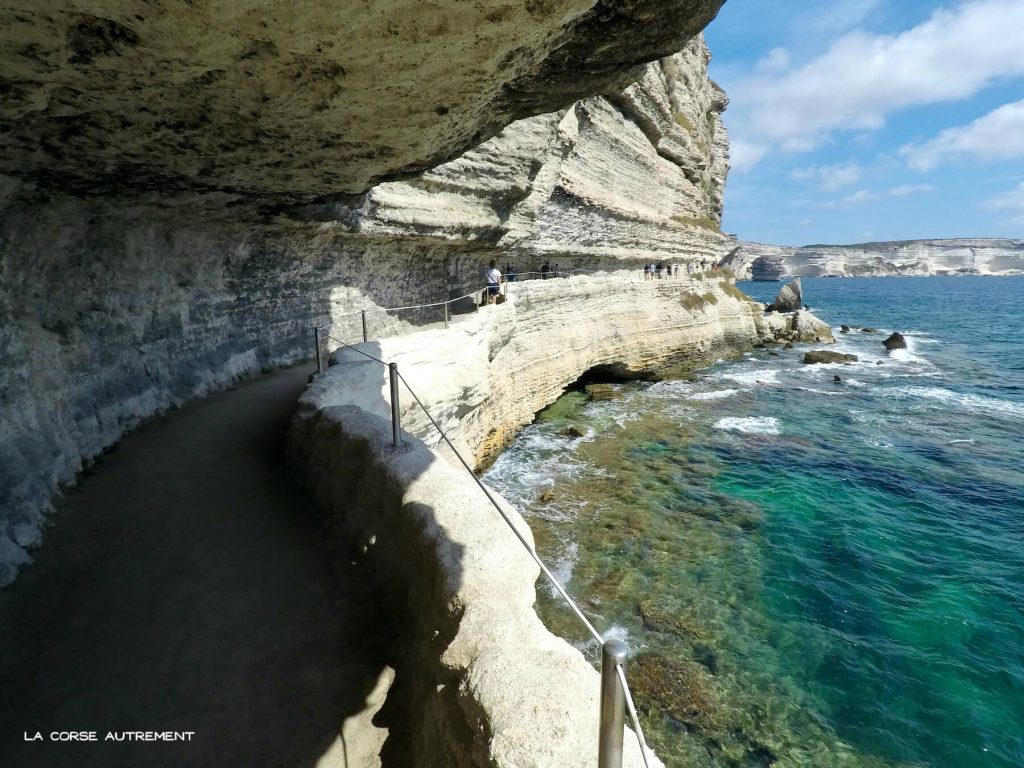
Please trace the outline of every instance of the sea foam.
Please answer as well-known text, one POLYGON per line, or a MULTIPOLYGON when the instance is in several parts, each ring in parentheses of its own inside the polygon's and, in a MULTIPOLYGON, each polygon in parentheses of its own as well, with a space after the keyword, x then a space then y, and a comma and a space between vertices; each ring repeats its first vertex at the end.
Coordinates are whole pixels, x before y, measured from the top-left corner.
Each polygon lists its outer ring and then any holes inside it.
POLYGON ((892 390, 893 394, 931 399, 947 405, 973 411, 981 411, 993 414, 998 414, 1020 418, 1024 418, 1024 403, 1020 403, 968 393, 960 393, 937 387, 899 387, 892 390))
POLYGON ((722 430, 739 432, 746 434, 769 435, 779 435, 781 431, 779 419, 773 417, 725 417, 714 423, 714 428, 722 430))
POLYGON ((722 399, 730 397, 738 393, 739 390, 735 389, 726 389, 717 391, 694 393, 689 395, 690 400, 704 401, 722 399))

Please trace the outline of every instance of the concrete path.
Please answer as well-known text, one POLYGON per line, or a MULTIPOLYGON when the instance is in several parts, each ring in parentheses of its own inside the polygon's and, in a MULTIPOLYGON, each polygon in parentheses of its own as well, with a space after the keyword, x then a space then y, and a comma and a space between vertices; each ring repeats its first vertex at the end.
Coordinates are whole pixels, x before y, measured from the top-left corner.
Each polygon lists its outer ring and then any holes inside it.
POLYGON ((353 744, 352 725, 385 667, 382 622, 364 588, 369 579, 321 526, 307 499, 291 484, 283 462, 281 437, 311 368, 304 366, 269 374, 176 411, 129 436, 61 504, 34 562, 0 596, 0 765, 6 768, 212 766, 238 768, 268 766, 365 765, 366 744, 353 744), (103 742, 108 731, 193 731, 189 742, 103 742), (96 731, 96 743, 52 743, 53 731, 96 731), (39 731, 44 741, 25 741, 39 731))

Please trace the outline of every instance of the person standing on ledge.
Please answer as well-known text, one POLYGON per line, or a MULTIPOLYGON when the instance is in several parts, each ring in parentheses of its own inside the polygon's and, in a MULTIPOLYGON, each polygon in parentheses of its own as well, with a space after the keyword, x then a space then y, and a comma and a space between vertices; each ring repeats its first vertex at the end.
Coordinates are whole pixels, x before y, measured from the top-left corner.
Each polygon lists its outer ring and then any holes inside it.
POLYGON ((497 269, 495 260, 491 260, 486 274, 488 298, 488 304, 494 304, 500 291, 500 286, 502 277, 501 272, 497 269))

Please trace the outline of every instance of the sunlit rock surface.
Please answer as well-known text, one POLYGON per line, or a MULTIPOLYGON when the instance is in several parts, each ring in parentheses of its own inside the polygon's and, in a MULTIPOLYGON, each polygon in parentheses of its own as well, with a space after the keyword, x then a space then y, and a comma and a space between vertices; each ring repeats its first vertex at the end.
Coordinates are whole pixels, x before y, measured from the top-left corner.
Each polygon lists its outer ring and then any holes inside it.
POLYGON ((388 315, 378 308, 442 301, 482 285, 482 267, 493 257, 526 273, 549 261, 564 270, 619 271, 652 262, 682 265, 715 254, 725 239, 718 231, 728 143, 721 121, 725 95, 706 78, 707 48, 698 36, 681 53, 648 65, 639 82, 612 96, 587 99, 561 111, 519 121, 464 156, 406 182, 384 183, 359 196, 274 209, 221 192, 169 194, 128 190, 124 196, 73 196, 0 175, 0 466, 0 583, 8 582, 39 540, 51 497, 127 431, 153 415, 258 370, 310 357, 313 325, 327 325, 346 341, 361 337, 359 309, 370 308, 370 334, 376 338, 402 327, 440 319, 440 309, 388 315))
POLYGON ((738 279, 777 279, 781 277, 933 275, 999 275, 1024 274, 1024 239, 967 239, 920 240, 841 245, 810 245, 797 248, 750 243, 729 244, 724 264, 735 272, 738 279))

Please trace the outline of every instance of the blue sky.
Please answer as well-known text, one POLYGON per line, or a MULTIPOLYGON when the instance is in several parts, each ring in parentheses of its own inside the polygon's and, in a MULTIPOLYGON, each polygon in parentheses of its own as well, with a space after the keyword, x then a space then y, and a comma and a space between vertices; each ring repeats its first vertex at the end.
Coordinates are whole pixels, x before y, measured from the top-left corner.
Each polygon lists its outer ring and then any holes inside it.
POLYGON ((1024 0, 964 0, 944 3, 910 0, 728 0, 705 34, 712 52, 711 75, 731 97, 725 120, 730 133, 732 165, 727 185, 723 229, 749 241, 786 245, 955 237, 1024 237, 1024 0))

